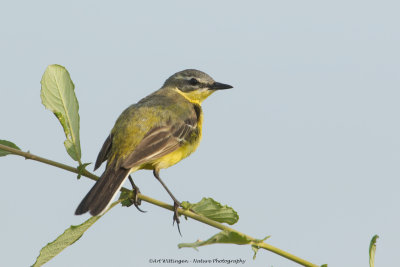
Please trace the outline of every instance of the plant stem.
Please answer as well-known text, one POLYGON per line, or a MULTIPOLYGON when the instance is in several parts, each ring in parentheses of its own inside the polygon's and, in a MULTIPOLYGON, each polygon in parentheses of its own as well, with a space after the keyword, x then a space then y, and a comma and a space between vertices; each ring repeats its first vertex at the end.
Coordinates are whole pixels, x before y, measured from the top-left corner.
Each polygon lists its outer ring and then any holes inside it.
MULTIPOLYGON (((319 265, 314 264, 307 261, 289 253, 264 242, 260 242, 255 238, 244 234, 236 230, 225 225, 212 220, 205 217, 197 214, 189 210, 186 210, 179 208, 177 212, 198 221, 209 225, 213 227, 218 229, 236 233, 245 236, 247 239, 252 240, 253 244, 259 247, 284 257, 297 263, 304 266, 311 267, 319 267, 319 265)), ((10 152, 12 154, 21 156, 27 159, 38 161, 47 164, 72 172, 79 174, 79 169, 57 162, 41 157, 35 155, 28 152, 24 152, 20 150, 16 149, 0 144, 0 149, 10 152)), ((140 199, 144 201, 163 208, 173 211, 174 207, 164 202, 157 200, 145 195, 139 193, 137 196, 140 199)), ((80 174, 91 179, 96 181, 100 178, 86 170, 83 170, 80 174)), ((129 192, 130 190, 122 187, 120 191, 125 191, 129 192)))
MULTIPOLYGON (((244 234, 232 228, 220 223, 190 211, 179 208, 178 210, 179 214, 182 214, 193 219, 219 229, 237 233, 237 234, 245 236, 247 240, 248 239, 252 240, 257 247, 263 248, 288 259, 300 264, 304 266, 315 267, 319 267, 319 265, 316 265, 307 261, 287 252, 273 246, 264 242, 257 242, 257 239, 250 236, 244 234)), ((139 198, 147 202, 172 211, 174 210, 173 206, 167 204, 163 202, 141 194, 139 198)))
MULTIPOLYGON (((25 159, 28 159, 37 161, 53 166, 72 172, 79 174, 79 170, 76 168, 57 162, 32 154, 29 152, 24 152, 20 150, 16 149, 0 144, 0 148, 1 150, 5 150, 13 154, 25 157, 25 159)), ((85 176, 93 180, 98 181, 99 177, 85 170, 80 175, 85 176)))

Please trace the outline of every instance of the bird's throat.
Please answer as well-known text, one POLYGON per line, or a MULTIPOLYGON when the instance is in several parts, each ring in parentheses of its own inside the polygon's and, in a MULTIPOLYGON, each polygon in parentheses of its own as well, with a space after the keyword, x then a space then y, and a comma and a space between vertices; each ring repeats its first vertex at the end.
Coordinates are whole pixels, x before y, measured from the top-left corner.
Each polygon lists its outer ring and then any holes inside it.
POLYGON ((174 90, 181 95, 190 102, 192 103, 201 105, 202 101, 203 101, 215 91, 212 90, 205 89, 203 90, 199 90, 187 92, 183 92, 177 88, 174 90))

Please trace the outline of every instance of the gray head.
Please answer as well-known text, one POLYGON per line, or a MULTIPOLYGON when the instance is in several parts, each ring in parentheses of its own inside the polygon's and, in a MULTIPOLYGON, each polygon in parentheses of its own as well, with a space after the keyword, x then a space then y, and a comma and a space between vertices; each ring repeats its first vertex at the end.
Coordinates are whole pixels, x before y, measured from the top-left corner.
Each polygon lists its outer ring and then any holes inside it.
POLYGON ((187 69, 176 73, 167 79, 163 86, 164 87, 173 87, 177 88, 181 91, 187 93, 199 90, 200 91, 205 91, 210 90, 212 91, 232 88, 232 86, 226 84, 215 82, 214 79, 207 74, 201 71, 193 69, 187 69))

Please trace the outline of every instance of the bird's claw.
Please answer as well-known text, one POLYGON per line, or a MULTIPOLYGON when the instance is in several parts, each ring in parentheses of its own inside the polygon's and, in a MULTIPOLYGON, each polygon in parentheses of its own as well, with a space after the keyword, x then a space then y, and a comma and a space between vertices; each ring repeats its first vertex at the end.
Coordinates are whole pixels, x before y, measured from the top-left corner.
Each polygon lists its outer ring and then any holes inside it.
POLYGON ((178 201, 174 202, 174 209, 173 222, 173 226, 175 222, 176 222, 179 234, 182 236, 180 229, 180 225, 179 227, 180 222, 179 218, 178 209, 181 205, 178 201))
POLYGON ((138 198, 138 193, 140 193, 140 192, 137 187, 137 189, 135 189, 133 193, 134 195, 132 199, 130 199, 130 200, 134 206, 135 206, 137 210, 143 213, 148 212, 146 211, 145 211, 138 207, 141 205, 141 199, 138 198))
POLYGON ((139 189, 134 183, 130 175, 129 176, 129 180, 132 186, 133 196, 134 197, 130 199, 131 203, 141 212, 145 213, 146 211, 143 210, 138 207, 141 205, 141 200, 138 196, 139 193, 140 195, 140 191, 139 189))

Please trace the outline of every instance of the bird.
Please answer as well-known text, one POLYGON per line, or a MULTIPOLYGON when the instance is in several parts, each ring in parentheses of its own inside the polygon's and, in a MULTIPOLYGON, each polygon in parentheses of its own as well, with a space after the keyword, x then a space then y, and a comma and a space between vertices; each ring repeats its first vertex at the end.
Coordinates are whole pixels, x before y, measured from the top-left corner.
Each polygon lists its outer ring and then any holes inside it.
MULTIPOLYGON (((134 183, 130 174, 140 169, 152 170, 154 176, 163 186, 174 202, 174 211, 173 222, 177 223, 179 232, 179 220, 177 210, 181 205, 164 183, 160 177, 160 170, 176 164, 196 150, 200 142, 202 135, 203 114, 201 104, 209 96, 216 91, 233 88, 231 85, 217 82, 207 74, 195 69, 187 69, 174 74, 167 79, 161 88, 125 109, 117 119, 114 126, 105 141, 96 159, 94 170, 98 169, 103 162, 107 161, 105 170, 101 176, 80 203, 75 212, 76 216, 88 212, 93 216, 102 215, 111 204, 125 181, 129 179, 136 194, 140 192, 138 187, 134 183)), ((135 195, 133 202, 137 208, 140 202, 135 195)))

